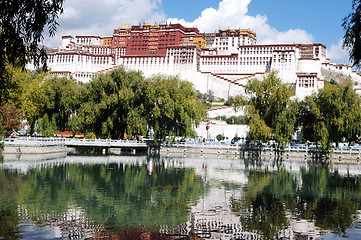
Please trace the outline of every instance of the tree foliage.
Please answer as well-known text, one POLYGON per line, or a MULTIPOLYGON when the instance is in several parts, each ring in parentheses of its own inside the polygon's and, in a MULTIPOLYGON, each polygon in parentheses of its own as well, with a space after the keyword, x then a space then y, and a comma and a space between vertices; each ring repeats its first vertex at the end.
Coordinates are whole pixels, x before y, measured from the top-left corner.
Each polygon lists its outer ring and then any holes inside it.
POLYGON ((45 50, 39 46, 43 38, 44 28, 47 27, 50 36, 54 35, 57 27, 57 16, 63 12, 63 0, 2 0, 0 3, 0 105, 8 97, 8 89, 12 87, 11 76, 8 67, 12 66, 24 68, 30 57, 36 65, 41 62, 45 69, 46 57, 45 50))
POLYGON ((0 107, 0 124, 2 121, 2 126, 4 129, 0 130, 0 134, 1 136, 1 131, 5 131, 3 134, 7 135, 12 132, 14 131, 18 131, 20 129, 21 125, 21 117, 20 110, 16 108, 13 104, 5 104, 0 107))
POLYGON ((300 121, 302 128, 303 138, 315 142, 320 142, 325 149, 330 148, 332 142, 338 143, 344 141, 350 142, 357 141, 361 134, 361 125, 360 121, 361 115, 361 100, 352 87, 352 82, 350 81, 345 85, 337 85, 326 82, 325 87, 320 89, 318 93, 306 98, 300 108, 300 121))
POLYGON ((42 110, 45 97, 45 91, 44 87, 45 77, 45 73, 37 75, 35 78, 28 77, 30 78, 23 79, 23 84, 27 87, 22 91, 21 102, 21 106, 24 118, 25 118, 30 126, 31 132, 32 135, 37 120, 42 114, 42 110))
POLYGON ((120 67, 108 73, 99 75, 93 80, 86 84, 81 99, 82 104, 79 109, 76 116, 80 125, 80 129, 84 131, 94 132, 97 136, 101 136, 109 138, 118 138, 123 137, 127 130, 131 134, 140 134, 144 135, 146 132, 144 104, 145 100, 144 95, 146 88, 146 82, 140 72, 132 71, 127 72, 124 68, 120 67))
POLYGON ((46 73, 41 73, 31 72, 13 67, 9 69, 12 77, 11 81, 15 83, 13 88, 9 89, 9 93, 6 102, 0 106, 3 110, 2 118, 0 120, 6 129, 5 136, 14 130, 19 130, 20 124, 20 120, 26 120, 31 129, 30 130, 31 135, 36 127, 37 133, 48 131, 46 135, 50 136, 54 135, 49 130, 54 133, 55 131, 69 129, 71 128, 71 116, 79 106, 79 96, 82 85, 70 79, 53 77, 46 73), (6 121, 13 121, 18 123, 15 127, 10 127, 6 121), (52 123, 52 127, 48 129, 48 121, 52 123), (16 116, 8 113, 17 113, 16 116))
POLYGON ((343 43, 344 48, 348 49, 349 53, 349 58, 353 66, 359 68, 361 67, 361 11, 361 0, 353 0, 352 5, 352 12, 347 16, 343 19, 343 23, 342 25, 345 30, 345 33, 343 43))
POLYGON ((198 125, 201 120, 207 114, 204 106, 200 100, 196 100, 196 95, 193 86, 190 82, 180 80, 178 76, 167 76, 157 75, 150 79, 150 84, 147 90, 147 98, 149 110, 149 124, 154 131, 156 137, 163 140, 165 137, 170 135, 177 136, 186 136, 190 134, 193 126, 198 125))
POLYGON ((43 116, 37 120, 35 127, 35 131, 44 137, 50 137, 54 136, 54 133, 58 131, 57 125, 56 124, 56 120, 54 116, 49 118, 50 117, 46 114, 43 115, 45 116, 43 116))
POLYGON ((170 77, 158 75, 146 80, 140 71, 126 71, 122 66, 108 73, 100 75, 86 85, 81 100, 82 104, 77 113, 77 122, 79 122, 79 127, 84 131, 94 132, 98 137, 117 138, 121 138, 127 136, 146 135, 153 131, 155 136, 160 139, 164 139, 167 135, 185 136, 190 133, 193 126, 199 123, 204 116, 206 112, 202 103, 196 100, 196 95, 192 85, 188 82, 182 81, 177 77, 170 77))
POLYGON ((80 131, 92 136, 117 139, 129 136, 144 135, 153 135, 159 139, 163 139, 167 136, 189 136, 193 133, 193 127, 198 124, 206 114, 206 109, 202 102, 197 100, 193 85, 188 82, 182 81, 178 77, 158 76, 146 79, 140 71, 127 71, 122 66, 107 73, 99 75, 88 83, 79 83, 72 79, 53 77, 46 73, 24 71, 19 68, 10 68, 13 82, 16 83, 9 93, 6 106, 0 115, 0 132, 11 129, 15 130, 19 128, 12 123, 25 119, 30 127, 30 134, 36 131, 41 136, 51 136, 57 131, 72 130, 73 134, 80 131), (16 117, 12 118, 13 114, 8 113, 17 113, 16 117), (11 121, 13 127, 9 127, 11 121))
POLYGON ((252 140, 259 140, 265 142, 270 139, 274 139, 280 143, 286 143, 290 140, 295 128, 297 118, 295 117, 299 106, 291 98, 294 94, 294 90, 292 86, 282 83, 276 72, 272 71, 261 80, 257 79, 251 79, 246 86, 245 89, 246 97, 238 96, 235 97, 235 106, 239 107, 244 106, 245 115, 248 119, 248 124, 250 128, 248 134, 248 138, 252 140))
MULTIPOLYGON (((24 115, 30 124, 31 128, 31 133, 35 131, 43 136, 53 136, 54 132, 73 129, 72 117, 76 112, 80 104, 79 100, 81 84, 72 79, 52 77, 43 73, 36 75, 35 79, 30 79, 28 83, 28 87, 24 92, 23 107, 24 115)), ((76 129, 74 131, 75 134, 76 129)))
POLYGON ((70 120, 72 116, 76 111, 80 105, 79 98, 80 94, 81 84, 72 79, 53 77, 49 77, 51 78, 47 78, 42 86, 44 89, 44 96, 42 104, 41 112, 41 116, 47 116, 51 121, 55 120, 55 125, 57 130, 63 131, 71 128, 70 120))

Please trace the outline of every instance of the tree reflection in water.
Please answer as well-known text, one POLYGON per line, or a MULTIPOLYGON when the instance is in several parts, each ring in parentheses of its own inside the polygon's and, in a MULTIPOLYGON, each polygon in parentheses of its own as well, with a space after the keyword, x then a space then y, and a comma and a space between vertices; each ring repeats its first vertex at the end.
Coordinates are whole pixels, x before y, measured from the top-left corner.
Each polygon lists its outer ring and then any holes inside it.
POLYGON ((17 206, 16 203, 7 198, 3 198, 1 199, 0 200, 0 237, 2 240, 4 236, 7 239, 19 239, 21 238, 19 234, 20 232, 19 224, 20 222, 20 218, 17 210, 17 206))
POLYGON ((319 229, 326 230, 331 230, 336 234, 343 237, 347 237, 346 230, 353 226, 357 211, 360 207, 361 199, 360 176, 342 176, 336 171, 333 172, 328 166, 322 165, 323 166, 315 165, 308 168, 301 168, 300 174, 294 174, 288 173, 281 164, 275 172, 251 170, 247 173, 248 181, 245 191, 244 197, 240 199, 232 199, 232 210, 240 215, 242 225, 247 231, 260 233, 266 239, 273 239, 282 231, 292 227, 288 219, 296 221, 298 219, 308 219, 315 222, 315 226, 319 229))
MULTIPOLYGON (((93 229, 99 225, 105 227, 100 231, 111 233, 123 232, 139 234, 139 226, 147 226, 143 232, 159 232, 159 225, 175 226, 187 222, 191 206, 195 204, 204 191, 204 185, 201 179, 195 176, 194 169, 176 168, 171 166, 166 168, 159 163, 154 164, 153 168, 149 170, 146 165, 139 164, 129 165, 112 163, 95 165, 89 164, 67 164, 45 168, 32 169, 25 174, 5 169, 0 169, 0 183, 10 182, 7 186, 1 185, 0 190, 1 200, 10 199, 11 204, 3 210, 1 219, 9 218, 17 222, 17 205, 21 207, 31 220, 39 224, 46 222, 64 222, 71 218, 82 222, 93 229), (82 210, 76 213, 74 207, 82 210), (83 219, 82 214, 91 222, 83 219), (13 205, 14 209, 9 209, 13 205)), ((2 226, 2 236, 9 236, 5 231, 9 231, 18 224, 12 226, 2 226)), ((75 224, 70 224, 76 228, 75 224)))
POLYGON ((179 165, 174 164, 176 160, 146 157, 141 161, 121 161, 98 163, 70 163, 54 164, 50 166, 32 168, 25 173, 16 170, 0 169, 0 237, 20 238, 22 229, 20 229, 23 215, 38 226, 50 226, 58 229, 64 236, 75 239, 93 237, 119 239, 145 239, 204 238, 217 236, 227 239, 246 239, 251 236, 255 239, 272 239, 286 236, 301 237, 300 226, 310 220, 310 230, 330 230, 342 237, 347 237, 347 230, 354 226, 356 213, 361 208, 360 176, 342 175, 326 165, 304 164, 296 170, 291 169, 279 158, 272 162, 265 162, 258 159, 228 160, 217 159, 211 168, 211 160, 187 159, 182 160, 179 165), (198 207, 203 204, 208 205, 203 212, 198 207), (237 177, 243 181, 232 182, 237 177), (222 197, 208 201, 212 197, 222 197))

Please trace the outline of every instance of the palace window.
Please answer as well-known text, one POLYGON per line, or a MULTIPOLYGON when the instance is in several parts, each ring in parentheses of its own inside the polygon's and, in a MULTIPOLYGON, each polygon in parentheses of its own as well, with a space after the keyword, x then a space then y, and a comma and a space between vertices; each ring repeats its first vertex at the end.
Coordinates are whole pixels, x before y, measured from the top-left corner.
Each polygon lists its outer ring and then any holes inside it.
POLYGON ((299 87, 306 88, 313 88, 315 84, 315 77, 311 76, 305 76, 303 77, 299 77, 299 82, 298 80, 299 84, 298 83, 299 87))

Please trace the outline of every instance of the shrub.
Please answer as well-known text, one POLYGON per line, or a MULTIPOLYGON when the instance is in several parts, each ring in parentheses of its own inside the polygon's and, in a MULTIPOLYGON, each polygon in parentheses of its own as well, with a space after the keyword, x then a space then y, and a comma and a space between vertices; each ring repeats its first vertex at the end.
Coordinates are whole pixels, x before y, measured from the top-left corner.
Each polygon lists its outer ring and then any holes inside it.
POLYGON ((239 117, 235 116, 232 116, 226 119, 227 124, 246 124, 246 121, 244 117, 240 116, 239 117))
POLYGON ((222 134, 218 134, 216 137, 217 140, 220 141, 224 139, 224 138, 222 134))
POLYGON ((226 106, 233 106, 234 102, 234 97, 230 97, 224 104, 226 106))
POLYGON ((96 134, 93 132, 86 132, 84 138, 89 139, 96 139, 96 134))

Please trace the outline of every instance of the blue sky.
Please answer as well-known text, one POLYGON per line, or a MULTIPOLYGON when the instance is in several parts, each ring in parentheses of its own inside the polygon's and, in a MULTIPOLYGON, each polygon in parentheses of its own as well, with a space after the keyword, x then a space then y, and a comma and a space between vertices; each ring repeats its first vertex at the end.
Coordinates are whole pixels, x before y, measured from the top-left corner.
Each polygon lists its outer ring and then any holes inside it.
POLYGON ((267 15, 269 24, 276 27, 279 31, 284 31, 291 28, 300 28, 312 34, 316 42, 330 44, 342 38, 344 33, 342 26, 341 28, 342 20, 351 10, 351 1, 345 0, 333 0, 329 1, 319 0, 305 0, 301 1, 283 0, 272 1, 258 0, 253 0, 249 6, 249 14, 254 15, 258 14, 263 15, 267 15))
POLYGON ((171 0, 65 0, 64 7, 64 13, 60 18, 57 36, 53 39, 45 38, 45 44, 55 48, 60 45, 62 35, 88 35, 111 36, 114 28, 119 27, 123 24, 137 24, 145 22, 179 22, 185 25, 196 26, 203 32, 213 32, 221 28, 249 28, 257 32, 258 43, 307 43, 314 42, 326 44, 331 61, 336 62, 346 63, 348 57, 346 52, 340 47, 344 32, 341 26, 342 20, 351 10, 351 0, 316 0, 305 0, 301 1, 285 0, 272 1, 268 0, 185 0, 179 1, 171 0))
MULTIPOLYGON (((269 0, 252 0, 248 6, 248 15, 254 16, 259 15, 267 16, 269 24, 281 31, 287 31, 288 29, 297 28, 303 29, 312 34, 315 40, 319 42, 330 43, 335 42, 335 38, 341 39, 344 32, 341 26, 342 20, 351 10, 351 0, 337 0, 332 1, 314 0, 303 0, 300 5, 300 1, 284 0, 271 1, 269 0)), ((163 8, 168 18, 183 18, 188 21, 192 21, 196 19, 204 9, 209 7, 218 8, 219 0, 197 0, 199 1, 187 0, 178 1, 170 0, 163 0, 163 8), (193 5, 193 7, 188 7, 193 5)))

